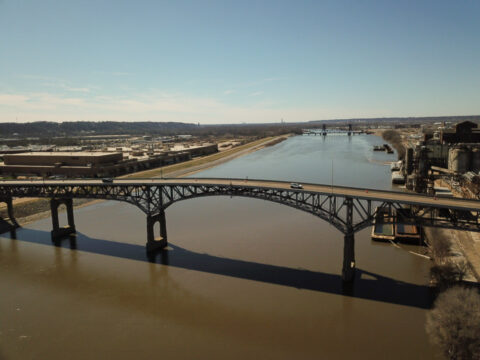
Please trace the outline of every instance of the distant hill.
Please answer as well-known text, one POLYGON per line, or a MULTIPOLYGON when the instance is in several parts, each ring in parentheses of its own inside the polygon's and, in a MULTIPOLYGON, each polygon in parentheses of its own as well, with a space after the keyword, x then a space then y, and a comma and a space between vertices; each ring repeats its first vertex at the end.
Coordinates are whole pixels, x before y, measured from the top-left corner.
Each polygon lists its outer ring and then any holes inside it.
POLYGON ((115 122, 111 121, 103 122, 99 122, 78 121, 76 122, 61 122, 63 123, 49 122, 15 123, 0 123, 0 138, 17 136, 24 137, 39 137, 43 138, 48 137, 91 135, 124 134, 141 135, 149 134, 154 135, 172 135, 191 132, 198 125, 174 122, 115 122))
POLYGON ((146 135, 165 136, 187 134, 206 137, 211 136, 267 136, 283 134, 288 132, 301 133, 301 129, 305 127, 317 127, 324 123, 328 125, 343 125, 350 124, 358 126, 367 125, 406 124, 422 124, 446 121, 455 122, 470 121, 480 123, 480 114, 471 116, 408 117, 382 118, 338 119, 326 120, 314 120, 307 122, 301 122, 250 124, 232 124, 200 125, 188 123, 172 122, 117 122, 113 121, 97 122, 81 121, 56 123, 58 122, 6 123, 0 123, 0 139, 25 138, 38 138, 42 139, 55 138, 68 138, 81 136, 104 135, 146 135))

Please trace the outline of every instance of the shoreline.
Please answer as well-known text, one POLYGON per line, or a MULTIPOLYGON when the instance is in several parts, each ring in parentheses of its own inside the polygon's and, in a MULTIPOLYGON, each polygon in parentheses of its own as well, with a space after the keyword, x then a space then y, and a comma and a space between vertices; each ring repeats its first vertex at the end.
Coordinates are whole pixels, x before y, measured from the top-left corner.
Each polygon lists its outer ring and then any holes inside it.
MULTIPOLYGON (((171 178, 177 178, 191 175, 209 169, 227 162, 239 157, 249 154, 262 149, 268 146, 272 146, 287 139, 294 134, 287 134, 273 137, 264 138, 247 143, 234 148, 203 157, 194 159, 184 162, 170 165, 160 168, 151 169, 125 175, 117 178, 134 178, 146 173, 153 174, 148 177, 157 177, 167 175, 171 178)), ((14 215, 18 208, 16 205, 21 205, 21 210, 25 211, 30 206, 35 207, 28 215, 16 217, 15 218, 21 227, 30 223, 50 217, 50 209, 45 209, 49 200, 44 198, 36 198, 28 200, 24 198, 19 198, 20 202, 14 203, 14 215)), ((80 208, 96 204, 105 201, 100 199, 90 199, 78 199, 77 204, 74 203, 74 208, 80 208)), ((2 213, 7 210, 3 206, 1 210, 2 213)), ((63 206, 58 212, 65 212, 63 206)))
MULTIPOLYGON (((451 247, 451 255, 450 257, 453 262, 457 262, 462 259, 467 263, 469 271, 467 273, 466 280, 474 282, 480 283, 480 234, 474 232, 449 229, 425 227, 424 228, 425 241, 429 244, 437 237, 449 240, 451 247)), ((382 134, 384 130, 376 129, 375 134, 394 146, 394 144, 383 138, 382 134)), ((435 262, 434 258, 431 260, 435 262)))

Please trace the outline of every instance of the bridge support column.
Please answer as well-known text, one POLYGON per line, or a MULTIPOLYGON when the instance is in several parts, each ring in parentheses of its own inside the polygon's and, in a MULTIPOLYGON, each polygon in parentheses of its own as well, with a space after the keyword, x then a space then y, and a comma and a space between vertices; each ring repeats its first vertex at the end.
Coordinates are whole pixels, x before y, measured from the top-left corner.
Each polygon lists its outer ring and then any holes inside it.
POLYGON ((342 280, 345 282, 353 282, 354 278, 355 270, 355 264, 354 241, 354 235, 355 234, 351 233, 344 236, 344 254, 342 272, 342 280))
POLYGON ((20 227, 19 226, 14 216, 13 207, 13 201, 11 197, 9 197, 7 198, 0 199, 0 202, 5 202, 7 206, 7 213, 8 217, 6 218, 0 218, 0 233, 10 232, 14 235, 16 228, 20 227))
POLYGON ((51 204, 52 226, 53 228, 51 232, 51 236, 53 241, 57 240, 63 237, 67 236, 76 232, 74 220, 73 207, 73 199, 51 199, 50 206, 51 204), (60 227, 59 224, 58 208, 61 204, 65 204, 66 206, 68 225, 64 227, 60 227))
POLYGON ((166 221, 165 212, 163 209, 156 215, 147 215, 147 240, 146 249, 148 253, 155 252, 164 249, 167 245, 167 236, 166 221), (155 237, 154 230, 154 225, 158 222, 160 226, 160 237, 155 237))
POLYGON ((355 263, 354 242, 353 219, 353 199, 349 197, 345 198, 346 212, 346 220, 347 230, 344 236, 344 254, 342 272, 342 280, 345 282, 353 282, 354 278, 355 270, 355 263))

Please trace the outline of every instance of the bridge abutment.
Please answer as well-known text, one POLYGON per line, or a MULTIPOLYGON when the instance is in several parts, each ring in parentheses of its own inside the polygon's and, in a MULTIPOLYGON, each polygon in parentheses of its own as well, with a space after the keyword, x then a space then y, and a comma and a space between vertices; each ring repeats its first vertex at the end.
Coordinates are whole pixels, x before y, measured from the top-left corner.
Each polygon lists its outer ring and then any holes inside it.
POLYGON ((165 248, 168 244, 167 239, 167 233, 165 212, 163 209, 156 215, 147 215, 147 238, 146 249, 148 253, 156 252, 165 248), (154 230, 155 224, 158 222, 160 226, 160 237, 155 237, 154 230))
POLYGON ((51 207, 52 225, 53 228, 51 232, 51 236, 53 241, 60 239, 71 234, 74 234, 76 231, 74 220, 73 207, 73 199, 51 199, 50 203, 51 207), (66 208, 67 214, 68 225, 64 227, 60 227, 59 224, 58 208, 61 204, 65 204, 66 208))

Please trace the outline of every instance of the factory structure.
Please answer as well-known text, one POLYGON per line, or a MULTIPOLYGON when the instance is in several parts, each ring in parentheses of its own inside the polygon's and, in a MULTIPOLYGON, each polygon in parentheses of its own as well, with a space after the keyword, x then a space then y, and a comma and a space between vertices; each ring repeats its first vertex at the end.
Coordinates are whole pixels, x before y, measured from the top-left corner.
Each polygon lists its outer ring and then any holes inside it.
POLYGON ((453 128, 440 127, 440 129, 425 132, 422 140, 407 146, 404 160, 392 165, 392 170, 396 170, 392 175, 392 182, 405 182, 407 189, 420 193, 435 195, 435 180, 442 179, 452 188, 466 197, 473 198, 480 197, 480 131, 477 124, 469 121, 456 124, 453 128))
POLYGON ((195 157, 207 155, 218 152, 217 144, 208 143, 202 144, 176 144, 159 146, 152 143, 141 146, 124 146, 104 147, 97 149, 90 149, 86 147, 58 148, 52 147, 45 151, 32 151, 28 149, 22 151, 6 151, 0 154, 0 158, 4 160, 0 164, 0 176, 30 176, 67 178, 68 177, 83 177, 88 178, 117 176, 187 161, 195 157))

